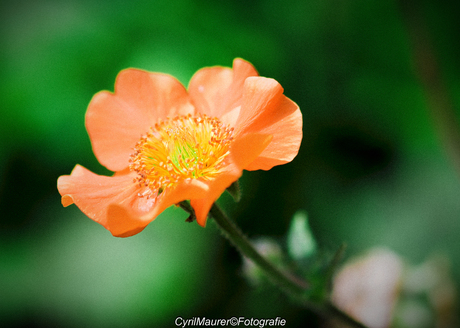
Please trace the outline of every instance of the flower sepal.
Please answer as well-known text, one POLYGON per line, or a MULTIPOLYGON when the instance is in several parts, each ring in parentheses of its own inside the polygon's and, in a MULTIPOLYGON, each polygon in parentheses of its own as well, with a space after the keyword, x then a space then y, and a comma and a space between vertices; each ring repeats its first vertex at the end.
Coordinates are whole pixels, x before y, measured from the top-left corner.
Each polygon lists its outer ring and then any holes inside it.
POLYGON ((181 208, 189 214, 188 218, 184 221, 190 223, 196 221, 196 215, 194 210, 189 201, 184 200, 184 201, 181 202, 175 205, 181 208))
POLYGON ((234 182, 226 189, 228 193, 232 196, 235 202, 239 202, 241 198, 242 195, 240 186, 239 185, 239 180, 237 180, 234 182))

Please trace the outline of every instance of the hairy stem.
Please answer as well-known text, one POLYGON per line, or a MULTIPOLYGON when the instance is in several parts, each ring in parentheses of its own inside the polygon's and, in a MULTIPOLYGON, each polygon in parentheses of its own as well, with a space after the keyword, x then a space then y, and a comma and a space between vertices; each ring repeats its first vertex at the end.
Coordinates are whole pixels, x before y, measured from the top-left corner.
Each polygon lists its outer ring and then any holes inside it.
MULTIPOLYGON (((213 204, 210 210, 210 214, 214 219, 218 226, 225 236, 244 256, 252 261, 262 269, 268 278, 294 300, 306 308, 325 318, 335 318, 346 324, 352 328, 365 328, 365 326, 352 318, 337 308, 331 302, 326 301, 321 304, 308 300, 307 295, 309 288, 309 284, 303 280, 300 279, 280 270, 259 253, 236 225, 220 208, 217 204, 213 204)), ((193 210, 188 202, 182 202, 179 205, 193 216, 193 210)))
POLYGON ((228 240, 245 256, 261 268, 270 279, 271 281, 279 286, 291 295, 298 297, 302 295, 307 289, 308 285, 303 281, 287 274, 287 273, 281 271, 270 263, 257 251, 241 231, 223 212, 216 204, 213 204, 210 213, 213 218, 228 240))

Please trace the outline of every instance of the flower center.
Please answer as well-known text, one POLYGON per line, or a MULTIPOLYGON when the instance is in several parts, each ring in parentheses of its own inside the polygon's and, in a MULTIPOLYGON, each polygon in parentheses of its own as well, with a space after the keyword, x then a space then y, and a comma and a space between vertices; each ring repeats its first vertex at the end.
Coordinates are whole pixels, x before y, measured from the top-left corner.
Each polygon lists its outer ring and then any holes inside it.
POLYGON ((138 173, 138 177, 134 180, 141 185, 149 188, 138 196, 156 196, 166 189, 175 186, 180 180, 196 178, 211 179, 216 176, 225 164, 224 159, 228 155, 234 128, 226 127, 216 118, 210 118, 202 114, 184 116, 178 116, 172 119, 167 119, 156 124, 144 135, 136 145, 134 153, 130 157, 130 169, 138 173))

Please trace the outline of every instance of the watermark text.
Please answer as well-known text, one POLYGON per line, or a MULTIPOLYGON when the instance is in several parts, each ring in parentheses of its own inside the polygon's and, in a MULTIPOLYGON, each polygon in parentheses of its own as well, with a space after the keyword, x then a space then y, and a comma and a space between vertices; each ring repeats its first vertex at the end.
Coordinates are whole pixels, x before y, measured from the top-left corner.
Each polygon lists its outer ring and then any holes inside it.
POLYGON ((274 318, 260 318, 262 319, 254 318, 237 317, 233 317, 226 319, 213 319, 202 317, 183 318, 179 316, 175 320, 175 325, 182 328, 191 327, 236 327, 240 326, 245 327, 256 327, 260 328, 269 327, 282 327, 286 325, 286 320, 282 318, 278 317, 274 318))

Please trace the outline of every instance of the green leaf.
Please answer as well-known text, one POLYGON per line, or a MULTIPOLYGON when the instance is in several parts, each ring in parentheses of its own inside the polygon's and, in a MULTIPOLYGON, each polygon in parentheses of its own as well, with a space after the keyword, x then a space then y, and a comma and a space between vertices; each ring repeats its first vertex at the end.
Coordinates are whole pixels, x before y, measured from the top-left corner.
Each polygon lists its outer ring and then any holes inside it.
POLYGON ((307 258, 316 253, 317 248, 317 244, 308 224, 307 213, 304 211, 298 211, 294 216, 291 222, 290 229, 289 228, 287 243, 289 255, 296 260, 307 258))

